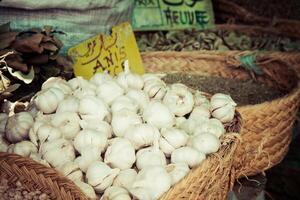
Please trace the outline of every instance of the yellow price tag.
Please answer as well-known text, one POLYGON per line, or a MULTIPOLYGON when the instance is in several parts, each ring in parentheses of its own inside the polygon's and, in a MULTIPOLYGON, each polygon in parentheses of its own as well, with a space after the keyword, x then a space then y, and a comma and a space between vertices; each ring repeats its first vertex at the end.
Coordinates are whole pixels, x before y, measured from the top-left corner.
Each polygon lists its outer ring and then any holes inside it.
POLYGON ((107 71, 111 75, 113 76, 123 71, 125 66, 124 65, 125 61, 128 61, 130 71, 139 74, 143 74, 144 70, 141 58, 132 28, 129 23, 125 22, 116 26, 112 28, 112 35, 106 35, 100 34, 81 43, 69 49, 68 54, 74 61, 74 72, 76 76, 81 76, 87 79, 91 78, 95 73, 107 71))

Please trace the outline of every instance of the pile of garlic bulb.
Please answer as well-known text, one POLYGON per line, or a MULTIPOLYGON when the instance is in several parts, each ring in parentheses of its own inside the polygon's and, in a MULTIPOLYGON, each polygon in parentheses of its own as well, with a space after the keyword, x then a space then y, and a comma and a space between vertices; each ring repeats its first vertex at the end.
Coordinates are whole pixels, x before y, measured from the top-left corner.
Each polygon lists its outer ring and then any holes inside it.
POLYGON ((14 153, 31 158, 47 166, 55 168, 70 179, 90 198, 98 198, 114 200, 122 199, 134 199, 149 200, 158 199, 174 185, 187 175, 191 168, 198 166, 205 160, 207 155, 217 152, 221 144, 219 138, 225 133, 224 124, 233 120, 236 105, 229 95, 221 94, 214 94, 209 101, 200 91, 194 92, 182 84, 166 85, 159 75, 153 74, 138 75, 128 72, 122 72, 117 77, 113 78, 106 74, 95 74, 89 81, 79 77, 66 81, 59 78, 50 78, 42 85, 42 89, 33 97, 26 112, 22 112, 9 116, 4 113, 0 113, 0 151, 14 153))

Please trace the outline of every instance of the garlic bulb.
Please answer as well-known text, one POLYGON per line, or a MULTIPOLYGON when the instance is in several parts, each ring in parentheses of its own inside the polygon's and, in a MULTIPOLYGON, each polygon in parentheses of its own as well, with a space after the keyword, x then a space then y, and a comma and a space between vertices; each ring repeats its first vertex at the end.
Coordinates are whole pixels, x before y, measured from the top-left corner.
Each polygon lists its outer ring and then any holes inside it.
POLYGON ((124 89, 115 82, 113 81, 108 81, 98 86, 97 91, 97 96, 103 100, 104 100, 104 102, 110 105, 116 98, 124 94, 124 89))
POLYGON ((96 86, 95 85, 91 83, 87 80, 82 77, 78 76, 78 77, 71 79, 68 81, 68 85, 72 88, 73 91, 75 91, 79 89, 84 89, 88 88, 94 90, 96 90, 96 86))
POLYGON ((37 108, 44 113, 48 114, 51 113, 55 112, 59 104, 64 98, 65 95, 64 95, 63 91, 57 88, 48 88, 50 89, 43 90, 37 93, 37 95, 34 100, 34 102, 37 108))
POLYGON ((128 190, 132 185, 137 175, 137 172, 133 169, 127 169, 120 171, 120 172, 116 178, 114 179, 113 186, 117 186, 122 187, 128 190))
POLYGON ((79 180, 77 180, 73 182, 81 189, 81 191, 90 199, 96 199, 97 197, 95 192, 92 186, 79 180))
POLYGON ((136 154, 136 167, 140 170, 148 166, 154 166, 158 165, 165 166, 166 164, 166 158, 163 152, 155 147, 153 146, 151 147, 146 148, 139 150, 136 154))
POLYGON ((220 141, 219 140, 215 135, 207 133, 204 133, 193 136, 190 140, 189 145, 201 152, 205 154, 208 154, 217 152, 221 145, 220 141))
POLYGON ((161 102, 156 100, 152 100, 148 105, 146 109, 144 110, 143 115, 144 120, 149 124, 150 124, 157 127, 158 128, 168 128, 172 127, 175 123, 175 119, 174 115, 167 106, 162 103, 161 102))
POLYGON ((139 106, 140 110, 144 110, 147 106, 148 105, 150 100, 149 99, 149 98, 145 92, 140 90, 129 89, 126 94, 126 96, 130 98, 139 106))
POLYGON ((181 127, 181 126, 187 119, 184 117, 176 117, 175 120, 175 126, 177 127, 181 127))
POLYGON ((126 96, 119 96, 121 97, 117 97, 112 103, 111 108, 112 113, 114 113, 123 110, 121 109, 125 109, 135 112, 137 112, 138 108, 138 104, 137 104, 132 100, 128 97, 126 96))
POLYGON ((85 87, 83 88, 79 88, 74 91, 73 92, 73 96, 79 99, 85 98, 85 97, 89 96, 94 97, 96 96, 96 92, 95 89, 89 87, 85 87))
POLYGON ((40 148, 40 152, 42 155, 43 159, 44 159, 51 164, 51 166, 55 167, 55 168, 60 166, 70 161, 73 161, 75 158, 75 152, 72 144, 68 141, 64 139, 54 139, 56 140, 49 141, 42 144, 40 148))
MULTIPOLYGON (((54 127, 49 124, 41 124, 38 129, 36 133, 38 141, 42 143, 46 141, 49 141, 63 137, 61 132, 58 128, 54 127)), ((36 142, 32 142, 35 144, 36 144, 36 142)))
POLYGON ((113 79, 108 73, 104 72, 105 73, 97 73, 94 75, 93 76, 90 80, 90 83, 95 84, 93 85, 99 86, 108 81, 112 81, 113 79))
POLYGON ((125 132, 129 127, 134 125, 137 124, 141 124, 142 122, 142 121, 141 117, 136 114, 136 113, 126 109, 123 109, 123 110, 113 113, 112 118, 111 124, 113 131, 114 135, 118 137, 122 137, 125 133, 125 132))
POLYGON ((8 118, 5 130, 6 134, 6 139, 10 142, 14 143, 19 142, 23 140, 28 138, 29 130, 33 124, 33 118, 30 113, 26 112, 20 112, 8 118))
POLYGON ((171 177, 172 183, 172 185, 176 184, 178 182, 182 179, 188 174, 190 170, 188 165, 185 163, 172 163, 168 165, 167 164, 166 169, 167 171, 171 177))
POLYGON ((155 127, 151 125, 142 123, 144 124, 137 124, 130 127, 125 131, 124 138, 127 138, 133 145, 136 150, 137 150, 144 147, 154 145, 158 140, 160 136, 160 134, 159 130, 155 127))
POLYGON ((51 88, 57 88, 61 90, 65 94, 70 94, 72 93, 72 89, 67 82, 67 81, 59 77, 51 77, 47 79, 42 85, 42 90, 48 89, 51 88))
POLYGON ((179 84, 174 84, 170 86, 170 89, 169 87, 165 96, 164 95, 163 103, 168 106, 171 111, 177 116, 183 116, 191 112, 193 108, 194 104, 193 96, 192 94, 185 85, 181 84, 177 83, 179 84))
POLYGON ((90 117, 85 116, 85 118, 84 119, 79 121, 79 124, 82 129, 87 129, 94 130, 98 132, 101 132, 105 134, 107 138, 111 138, 112 136, 112 128, 107 122, 103 121, 99 121, 99 119, 92 116, 90 117))
POLYGON ((198 106, 194 107, 189 117, 189 119, 193 119, 197 120, 199 118, 210 118, 210 114, 211 116, 210 112, 209 108, 208 108, 205 106, 198 106))
POLYGON ((190 147, 182 147, 173 151, 171 155, 171 162, 174 163, 184 163, 188 165, 189 165, 190 168, 194 167, 200 164, 206 157, 204 153, 197 151, 197 150, 190 147))
POLYGON ((161 130, 161 137, 159 140, 159 146, 162 151, 168 156, 170 156, 173 151, 178 148, 186 145, 187 142, 189 137, 183 130, 175 128, 167 128, 161 130))
POLYGON ((196 135, 204 133, 209 133, 214 135, 219 138, 222 134, 223 135, 226 131, 223 124, 217 119, 213 118, 212 118, 207 121, 208 122, 202 123, 198 126, 196 128, 194 131, 194 135, 196 135))
POLYGON ((79 111, 79 99, 73 96, 69 96, 67 97, 59 103, 58 107, 57 108, 56 113, 61 112, 73 112, 75 113, 79 111))
POLYGON ((29 159, 30 158, 35 161, 48 167, 51 167, 47 161, 41 158, 41 155, 38 153, 33 153, 33 152, 29 155, 29 159))
POLYGON ((17 143, 13 146, 12 153, 18 154, 25 157, 30 157, 28 156, 32 153, 37 153, 38 149, 37 148, 32 142, 26 141, 22 141, 18 143, 17 143))
POLYGON ((134 164, 136 159, 135 154, 135 150, 133 146, 129 140, 124 138, 113 138, 111 144, 107 149, 105 153, 104 162, 113 168, 118 168, 122 170, 131 168, 133 164, 134 164))
POLYGON ((224 94, 220 93, 216 93, 218 94, 213 95, 211 99, 211 108, 212 116, 220 120, 220 121, 224 123, 232 121, 233 117, 234 119, 235 109, 236 104, 229 95, 224 94))
POLYGON ((5 132, 5 127, 8 119, 8 115, 5 113, 0 113, 0 135, 4 134, 5 132))
POLYGON ((141 199, 157 199, 164 193, 170 189, 171 185, 171 178, 164 167, 162 166, 150 166, 141 170, 136 177, 136 178, 130 189, 131 194, 136 198, 141 199))
POLYGON ((83 174, 78 165, 78 164, 75 163, 70 161, 59 167, 56 169, 59 171, 64 175, 70 179, 70 180, 75 181, 77 180, 82 181, 83 179, 83 174))
POLYGON ((167 91, 166 85, 163 81, 159 80, 152 80, 154 81, 149 81, 145 82, 144 89, 143 89, 149 97, 157 100, 161 100, 165 95, 167 91))
POLYGON ((93 186, 96 192, 102 192, 107 188, 112 185, 113 182, 115 177, 117 176, 120 171, 119 169, 112 169, 107 165, 104 163, 100 161, 94 161, 88 168, 86 174, 86 178, 88 183, 92 186, 93 186))
POLYGON ((87 170, 90 165, 91 164, 95 161, 102 161, 101 153, 98 148, 99 147, 92 146, 88 146, 81 150, 81 156, 76 157, 76 158, 74 161, 79 167, 81 170, 82 171, 86 173, 87 170))
POLYGON ((101 196, 101 200, 131 200, 131 198, 127 190, 121 187, 116 186, 112 186, 108 188, 107 188, 104 193, 102 197, 101 196))
POLYGON ((52 119, 54 115, 55 114, 44 114, 43 112, 39 111, 36 113, 35 120, 36 121, 47 122, 47 123, 52 120, 52 119))
POLYGON ((125 71, 118 74, 116 81, 117 81, 119 85, 121 85, 124 90, 128 90, 128 88, 131 88, 139 90, 143 88, 144 84, 144 81, 142 77, 137 74, 132 73, 128 72, 125 71))
POLYGON ((205 94, 199 91, 196 91, 194 95, 194 102, 195 106, 207 107, 205 108, 209 109, 210 107, 210 102, 205 95, 205 94))
POLYGON ((79 113, 81 117, 83 117, 87 115, 89 115, 97 117, 100 121, 104 119, 106 115, 108 115, 109 112, 106 104, 101 100, 95 97, 91 96, 85 96, 87 97, 83 97, 80 101, 79 108, 79 113))
POLYGON ((94 130, 84 129, 86 130, 81 130, 76 136, 73 143, 76 150, 80 153, 81 153, 81 150, 87 147, 87 146, 92 147, 92 146, 97 147, 99 152, 103 152, 105 148, 107 145, 108 141, 105 133, 99 132, 95 130, 94 130))
POLYGON ((179 128, 183 129, 187 134, 192 135, 193 135, 195 130, 199 124, 199 122, 198 122, 194 119, 189 119, 184 121, 180 124, 179 128))
POLYGON ((4 138, 4 137, 0 135, 0 152, 7 152, 7 151, 9 144, 4 138))
POLYGON ((63 138, 68 139, 72 139, 76 136, 80 129, 79 123, 80 119, 77 113, 69 112, 62 112, 60 113, 56 113, 53 117, 51 121, 51 124, 55 127, 56 127, 61 131, 63 138))

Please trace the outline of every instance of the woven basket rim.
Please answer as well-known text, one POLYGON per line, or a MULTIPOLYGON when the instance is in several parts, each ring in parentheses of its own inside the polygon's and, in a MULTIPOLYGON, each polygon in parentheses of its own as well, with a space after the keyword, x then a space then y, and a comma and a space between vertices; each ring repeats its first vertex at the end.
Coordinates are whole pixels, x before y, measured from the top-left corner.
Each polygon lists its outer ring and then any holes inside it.
MULTIPOLYGON (((163 57, 164 56, 172 55, 174 57, 187 57, 198 56, 204 59, 214 59, 218 58, 223 60, 225 61, 226 56, 231 55, 237 54, 241 55, 245 54, 254 53, 253 51, 230 51, 226 52, 216 51, 201 50, 199 51, 190 51, 186 52, 170 51, 160 51, 146 52, 142 52, 141 55, 159 56, 163 57)), ((283 99, 289 98, 290 96, 295 95, 299 96, 299 104, 300 102, 300 81, 299 74, 295 73, 298 77, 297 84, 294 88, 284 95, 280 97, 267 101, 257 104, 249 104, 241 106, 237 106, 238 109, 242 107, 247 108, 251 107, 252 108, 264 106, 265 104, 274 103, 281 101, 283 99)), ((264 56, 275 57, 281 54, 278 52, 264 52, 259 55, 264 56)), ((300 53, 294 53, 294 55, 299 57, 299 61, 300 59, 300 53)), ((284 56, 289 54, 285 53, 284 56)), ((189 73, 187 72, 183 72, 187 74, 189 73)), ((291 70, 295 70, 291 68, 291 70)), ((173 73, 174 71, 170 72, 173 73)))

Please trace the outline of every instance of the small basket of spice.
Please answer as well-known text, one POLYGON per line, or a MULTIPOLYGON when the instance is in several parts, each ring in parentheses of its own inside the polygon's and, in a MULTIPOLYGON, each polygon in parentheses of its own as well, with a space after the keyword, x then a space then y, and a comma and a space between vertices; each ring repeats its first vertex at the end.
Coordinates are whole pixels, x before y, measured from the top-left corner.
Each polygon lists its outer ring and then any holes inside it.
POLYGON ((242 124, 242 119, 236 108, 236 103, 229 95, 220 93, 208 94, 192 89, 181 83, 166 84, 162 79, 161 75, 157 73, 140 75, 131 73, 126 65, 125 70, 116 77, 112 77, 105 73, 95 75, 89 80, 78 77, 67 81, 61 78, 53 77, 44 82, 40 90, 22 110, 9 109, 9 113, 0 113, 1 122, 0 127, 0 152, 0 173, 7 183, 4 195, 9 193, 15 182, 26 188, 26 193, 44 193, 42 198, 51 199, 137 199, 146 200, 161 199, 165 200, 181 198, 186 199, 226 199, 228 193, 231 189, 235 179, 233 165, 236 150, 240 140, 240 132, 242 124))
MULTIPOLYGON (((298 74, 282 61, 280 56, 275 58, 266 54, 254 57, 251 52, 242 52, 232 51, 227 53, 202 51, 203 52, 152 52, 142 54, 145 66, 148 72, 171 73, 178 73, 192 75, 199 75, 209 77, 213 76, 231 79, 231 81, 236 83, 230 87, 236 90, 242 85, 238 82, 247 81, 263 84, 271 90, 276 90, 275 95, 272 91, 273 98, 266 99, 262 99, 262 102, 243 102, 247 105, 238 106, 238 109, 244 121, 241 133, 242 142, 238 147, 235 157, 234 167, 236 171, 236 178, 246 175, 253 175, 264 171, 280 162, 288 151, 289 144, 291 140, 291 134, 292 128, 299 105, 300 95, 298 74)), ((252 93, 252 99, 257 100, 262 94, 264 89, 260 89, 261 93, 252 93)), ((247 91, 240 91, 235 97, 242 96, 247 91)), ((195 85, 199 77, 189 82, 195 85)), ((219 85, 220 88, 225 87, 225 83, 219 85)), ((246 95, 246 100, 250 98, 246 95)))

